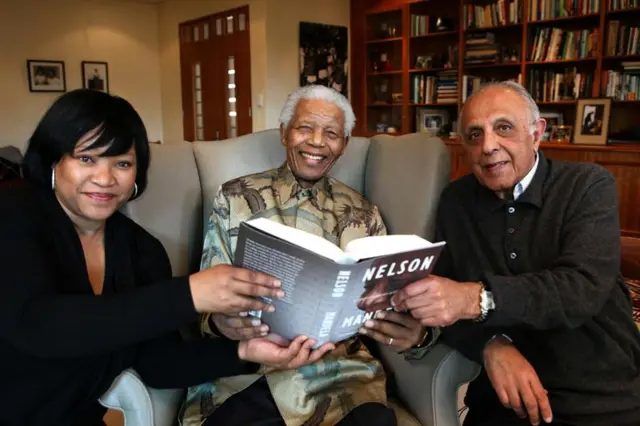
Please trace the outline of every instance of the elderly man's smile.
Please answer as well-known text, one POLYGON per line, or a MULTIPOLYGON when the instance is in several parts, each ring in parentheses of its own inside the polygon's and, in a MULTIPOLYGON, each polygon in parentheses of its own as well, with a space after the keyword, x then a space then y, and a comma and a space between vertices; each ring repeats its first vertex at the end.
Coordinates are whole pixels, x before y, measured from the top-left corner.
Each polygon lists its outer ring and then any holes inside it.
POLYGON ((299 151, 299 153, 304 162, 305 163, 311 166, 315 166, 321 164, 326 160, 327 156, 322 154, 314 153, 306 151, 299 151))

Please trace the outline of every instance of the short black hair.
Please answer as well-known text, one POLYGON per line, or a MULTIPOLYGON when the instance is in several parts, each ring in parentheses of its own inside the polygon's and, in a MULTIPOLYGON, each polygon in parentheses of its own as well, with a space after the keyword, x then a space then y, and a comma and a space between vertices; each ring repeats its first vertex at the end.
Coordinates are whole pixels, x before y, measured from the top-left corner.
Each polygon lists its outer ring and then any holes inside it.
POLYGON ((97 138, 87 149, 109 147, 101 156, 113 156, 125 154, 133 145, 136 156, 137 170, 136 179, 137 189, 136 198, 143 193, 147 184, 147 173, 150 161, 149 141, 146 129, 140 116, 129 102, 122 98, 99 91, 88 89, 77 89, 64 94, 55 100, 41 119, 31 137, 24 157, 22 171, 25 179, 36 185, 51 189, 51 169, 63 156, 72 154, 79 140, 90 132, 97 130, 97 138))

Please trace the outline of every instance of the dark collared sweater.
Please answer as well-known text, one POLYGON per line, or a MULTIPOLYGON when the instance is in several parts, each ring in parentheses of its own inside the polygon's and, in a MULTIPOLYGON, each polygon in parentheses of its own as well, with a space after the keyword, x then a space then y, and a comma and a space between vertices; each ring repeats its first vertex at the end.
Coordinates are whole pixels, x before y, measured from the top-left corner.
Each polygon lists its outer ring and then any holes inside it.
MULTIPOLYGON (((502 201, 471 174, 451 183, 442 194, 437 221, 437 240, 447 240, 445 253, 437 265, 436 273, 460 281, 482 281, 494 294, 496 309, 482 325, 465 320, 443 331, 443 340, 473 360, 482 363, 482 348, 495 333, 504 333, 513 338, 515 345, 534 367, 549 395, 555 419, 575 424, 612 425, 640 421, 640 336, 631 316, 630 294, 620 275, 620 235, 615 180, 607 170, 594 164, 561 162, 547 159, 540 153, 540 163, 530 187, 515 201, 502 201)), ((484 371, 470 387, 466 401, 472 410, 502 409, 484 371)))

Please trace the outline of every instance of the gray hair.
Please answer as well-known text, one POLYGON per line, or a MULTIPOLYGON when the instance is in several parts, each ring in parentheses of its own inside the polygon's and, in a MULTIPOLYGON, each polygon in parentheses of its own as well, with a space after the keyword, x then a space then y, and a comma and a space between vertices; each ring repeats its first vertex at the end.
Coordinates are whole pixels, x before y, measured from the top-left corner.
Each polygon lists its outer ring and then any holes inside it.
MULTIPOLYGON (((538 106, 528 91, 520 84, 511 80, 506 81, 490 82, 483 85, 466 99, 465 104, 473 97, 487 89, 492 88, 500 88, 512 91, 522 99, 526 104, 528 109, 530 121, 529 128, 530 133, 534 133, 535 129, 534 123, 540 119, 540 112, 538 106)), ((463 130, 462 125, 462 119, 464 108, 464 104, 460 111, 458 123, 458 130, 461 135, 463 130)))
POLYGON ((323 100, 335 104, 342 111, 344 118, 344 133, 346 137, 351 136, 356 120, 354 112, 350 103, 347 98, 335 90, 322 85, 307 85, 299 88, 289 95, 279 117, 279 123, 287 129, 295 113, 296 108, 300 100, 323 100))

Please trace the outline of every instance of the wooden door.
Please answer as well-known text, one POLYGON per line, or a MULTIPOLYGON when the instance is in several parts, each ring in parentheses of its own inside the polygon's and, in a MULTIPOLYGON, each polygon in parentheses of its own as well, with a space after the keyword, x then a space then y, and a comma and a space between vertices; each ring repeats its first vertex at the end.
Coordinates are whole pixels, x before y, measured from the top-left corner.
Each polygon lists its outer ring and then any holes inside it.
POLYGON ((248 5, 179 24, 180 38, 180 59, 183 117, 184 139, 188 141, 208 140, 208 141, 232 138, 252 132, 249 12, 248 5))

